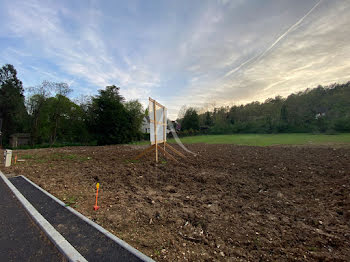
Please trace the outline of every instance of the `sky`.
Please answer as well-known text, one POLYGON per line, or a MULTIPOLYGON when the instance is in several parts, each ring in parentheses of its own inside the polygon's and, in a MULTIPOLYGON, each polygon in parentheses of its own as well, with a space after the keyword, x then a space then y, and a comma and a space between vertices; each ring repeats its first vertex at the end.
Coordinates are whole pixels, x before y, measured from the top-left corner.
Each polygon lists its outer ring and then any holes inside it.
POLYGON ((223 106, 243 104, 254 101, 260 101, 280 95, 285 97, 292 93, 323 85, 350 81, 350 0, 197 0, 157 1, 153 0, 103 1, 72 1, 0 0, 0 66, 9 63, 14 65, 25 88, 40 84, 43 80, 68 83, 74 91, 70 94, 70 98, 78 98, 84 95, 95 95, 108 84, 120 86, 121 94, 128 100, 137 99, 147 106, 149 96, 168 107, 169 117, 175 119, 181 107, 185 105, 211 110, 213 106, 223 106))

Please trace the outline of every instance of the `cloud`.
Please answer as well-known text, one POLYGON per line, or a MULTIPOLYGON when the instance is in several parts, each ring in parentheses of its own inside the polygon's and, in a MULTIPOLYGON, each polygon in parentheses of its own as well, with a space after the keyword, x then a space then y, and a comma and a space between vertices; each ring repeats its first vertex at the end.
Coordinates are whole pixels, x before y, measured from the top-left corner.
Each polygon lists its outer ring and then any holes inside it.
POLYGON ((324 1, 312 0, 295 3, 285 0, 263 2, 259 0, 245 1, 202 1, 148 2, 134 0, 125 2, 101 1, 22 1, 3 1, 0 13, 0 37, 6 40, 0 42, 0 63, 14 63, 25 85, 37 84, 46 79, 56 81, 60 79, 71 83, 77 94, 94 94, 106 85, 115 84, 121 86, 121 92, 128 99, 139 98, 146 106, 148 95, 168 106, 171 118, 175 118, 180 107, 185 104, 189 106, 226 105, 265 99, 279 94, 285 95, 311 87, 349 80, 350 70, 350 26, 350 3, 344 0, 324 1))
MULTIPOLYGON (((83 16, 86 19, 82 20, 78 17, 71 16, 75 14, 65 7, 53 2, 49 4, 36 1, 28 1, 19 3, 7 2, 7 6, 9 22, 7 26, 9 31, 14 37, 22 39, 26 42, 25 51, 29 50, 35 57, 39 57, 44 60, 51 61, 59 68, 59 70, 74 79, 81 79, 92 87, 92 93, 101 88, 107 85, 116 84, 124 87, 123 94, 128 98, 134 98, 138 90, 143 94, 148 93, 141 90, 145 87, 150 87, 157 86, 159 81, 159 77, 148 69, 146 65, 129 64, 126 66, 121 65, 113 53, 110 52, 99 27, 101 17, 101 13, 95 10, 87 9, 82 8, 79 16, 83 16), (65 24, 66 19, 68 21, 75 21, 75 30, 66 30, 70 25, 65 24)), ((47 78, 52 79, 55 72, 50 73, 50 68, 45 69, 41 69, 39 73, 46 76, 47 78)), ((17 57, 23 57, 22 51, 16 50, 14 52, 17 57)), ((34 71, 38 72, 37 67, 34 71)))
POLYGON ((241 64, 237 67, 231 70, 227 73, 226 73, 224 77, 230 76, 231 75, 239 70, 244 66, 252 61, 260 60, 262 58, 273 48, 284 38, 292 31, 297 28, 312 11, 321 3, 321 0, 319 0, 303 17, 290 27, 289 27, 287 31, 286 31, 275 40, 264 52, 249 59, 241 64))
MULTIPOLYGON (((316 9, 314 4, 314 12, 308 12, 309 16, 303 19, 293 31, 287 30, 289 36, 282 34, 284 38, 278 38, 279 45, 275 44, 276 40, 266 49, 269 53, 263 52, 263 56, 257 54, 251 58, 259 60, 246 67, 223 80, 219 77, 209 82, 195 83, 191 88, 190 97, 193 102, 199 105, 214 101, 219 104, 238 104, 257 100, 261 101, 276 95, 286 96, 293 92, 315 87, 319 84, 327 85, 336 82, 349 81, 350 67, 349 59, 350 55, 350 28, 346 25, 350 23, 350 18, 346 15, 350 10, 350 3, 345 1, 335 1, 333 2, 321 2, 316 9)), ((247 59, 245 63, 251 62, 247 59)))

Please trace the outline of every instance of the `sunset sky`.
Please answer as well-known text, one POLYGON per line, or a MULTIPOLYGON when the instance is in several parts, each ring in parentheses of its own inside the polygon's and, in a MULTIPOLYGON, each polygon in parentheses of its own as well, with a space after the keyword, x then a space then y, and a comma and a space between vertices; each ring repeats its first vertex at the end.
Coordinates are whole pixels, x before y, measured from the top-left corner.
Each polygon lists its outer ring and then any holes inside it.
POLYGON ((350 80, 350 0, 256 0, 140 1, 34 1, 0 0, 0 66, 9 63, 14 65, 25 88, 39 84, 44 80, 68 83, 74 91, 69 97, 76 98, 82 95, 96 95, 97 90, 113 84, 121 87, 121 93, 128 99, 138 99, 146 106, 149 95, 169 108, 170 118, 175 118, 182 105, 202 107, 239 104, 281 95, 286 96, 294 92, 336 82, 342 83, 350 80))

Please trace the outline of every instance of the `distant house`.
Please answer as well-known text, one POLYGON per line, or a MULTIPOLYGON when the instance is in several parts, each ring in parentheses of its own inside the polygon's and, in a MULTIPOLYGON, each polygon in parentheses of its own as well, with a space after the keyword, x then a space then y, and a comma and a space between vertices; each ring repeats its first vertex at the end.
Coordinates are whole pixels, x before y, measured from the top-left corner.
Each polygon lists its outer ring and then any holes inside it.
POLYGON ((151 133, 150 132, 150 120, 149 116, 145 116, 143 119, 141 127, 141 132, 147 134, 151 133))
MULTIPOLYGON (((145 116, 143 119, 143 121, 141 127, 141 132, 144 133, 149 134, 150 132, 150 120, 149 116, 145 116)), ((171 131, 169 127, 170 127, 171 124, 176 132, 177 132, 181 130, 181 125, 176 121, 172 121, 168 119, 167 127, 166 132, 168 135, 171 131)))
POLYGON ((30 141, 30 134, 28 133, 15 133, 10 136, 10 145, 13 149, 14 148, 25 145, 29 145, 30 141))
POLYGON ((318 119, 326 116, 326 113, 324 112, 320 113, 318 113, 315 115, 315 119, 318 119))

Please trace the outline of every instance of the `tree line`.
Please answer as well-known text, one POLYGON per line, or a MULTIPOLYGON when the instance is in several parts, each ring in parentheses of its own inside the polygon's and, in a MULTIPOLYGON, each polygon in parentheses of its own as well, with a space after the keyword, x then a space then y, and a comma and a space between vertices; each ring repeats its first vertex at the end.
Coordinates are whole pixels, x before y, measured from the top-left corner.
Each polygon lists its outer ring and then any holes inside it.
POLYGON ((208 134, 254 133, 326 133, 330 134, 338 132, 350 132, 350 82, 343 84, 335 84, 323 87, 321 85, 315 88, 292 94, 285 98, 279 96, 268 99, 264 103, 254 102, 244 105, 228 107, 215 107, 214 110, 199 113, 197 112, 204 111, 193 108, 188 108, 180 119, 177 120, 181 123, 182 134, 187 135, 203 133, 208 134))
MULTIPOLYGON (((1 141, 4 147, 9 144, 10 135, 17 133, 29 133, 32 146, 45 144, 51 146, 59 144, 96 144, 100 145, 124 143, 142 139, 141 127, 143 118, 147 113, 137 100, 127 101, 120 93, 120 88, 114 85, 108 86, 98 92, 95 96, 87 97, 81 101, 74 101, 67 96, 73 91, 66 83, 60 83, 45 81, 38 85, 27 89, 27 97, 24 96, 23 84, 18 78, 16 69, 12 65, 8 64, 0 68, 0 121, 1 141)), ((350 132, 350 82, 343 84, 335 84, 328 86, 320 86, 290 95, 286 98, 279 96, 268 99, 264 103, 254 102, 244 105, 225 107, 216 107, 212 110, 200 110, 191 107, 186 109, 178 120, 181 125, 180 135, 207 134, 256 133, 297 133, 308 132, 325 133, 350 132)))
POLYGON ((30 133, 31 146, 46 144, 52 146, 59 144, 94 144, 103 145, 108 144, 127 143, 134 140, 138 140, 142 138, 142 134, 140 129, 145 112, 141 104, 137 100, 127 101, 120 93, 120 88, 114 85, 108 86, 103 90, 99 90, 97 95, 89 97, 79 102, 71 100, 68 96, 73 90, 65 83, 60 83, 45 81, 36 86, 28 88, 27 97, 24 96, 24 90, 22 82, 18 79, 17 72, 13 65, 7 64, 0 68, 0 124, 1 138, 3 146, 8 146, 10 137, 13 133, 30 133))

